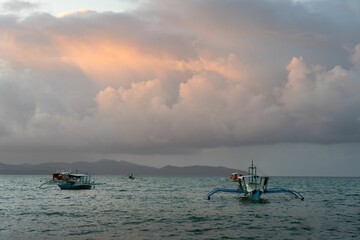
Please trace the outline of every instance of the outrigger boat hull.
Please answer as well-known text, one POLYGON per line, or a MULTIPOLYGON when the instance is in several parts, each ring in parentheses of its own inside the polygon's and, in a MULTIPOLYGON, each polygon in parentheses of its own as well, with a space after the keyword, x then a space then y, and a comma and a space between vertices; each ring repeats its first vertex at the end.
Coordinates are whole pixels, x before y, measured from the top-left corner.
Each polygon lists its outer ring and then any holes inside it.
POLYGON ((61 190, 87 190, 92 188, 92 185, 86 184, 74 184, 68 183, 64 183, 62 184, 58 184, 58 186, 59 186, 61 190))
POLYGON ((238 189, 230 189, 220 188, 216 188, 209 192, 207 196, 208 200, 210 200, 211 196, 219 192, 231 193, 244 194, 243 197, 246 197, 250 199, 251 200, 256 201, 260 200, 260 198, 263 193, 262 191, 255 190, 252 192, 248 192, 238 189))

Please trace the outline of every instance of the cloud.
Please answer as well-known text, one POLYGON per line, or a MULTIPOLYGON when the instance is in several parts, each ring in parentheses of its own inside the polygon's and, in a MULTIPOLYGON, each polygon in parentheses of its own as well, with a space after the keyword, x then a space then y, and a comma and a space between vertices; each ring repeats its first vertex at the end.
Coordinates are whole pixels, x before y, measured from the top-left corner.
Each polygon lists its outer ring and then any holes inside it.
POLYGON ((39 6, 37 3, 33 3, 26 1, 10 0, 12 1, 8 1, 2 4, 3 9, 7 11, 14 12, 26 10, 31 10, 35 9, 39 6))
POLYGON ((360 69, 360 44, 358 44, 355 48, 354 54, 353 54, 351 59, 354 66, 357 71, 359 71, 360 69))
MULTIPOLYGON (((304 138, 305 141, 328 142, 358 141, 359 133, 359 122, 360 110, 356 107, 360 102, 360 98, 357 93, 360 89, 360 76, 354 65, 354 69, 347 70, 339 66, 335 66, 332 70, 327 70, 317 66, 310 68, 306 66, 302 58, 293 58, 287 67, 289 74, 288 81, 282 90, 281 101, 284 105, 284 109, 290 114, 294 129, 299 130, 298 135, 299 139, 304 138)), ((352 59, 357 55, 358 45, 352 59)))
POLYGON ((195 74, 192 78, 180 84, 178 101, 170 106, 166 105, 166 90, 159 79, 136 84, 126 89, 122 88, 118 89, 108 88, 98 94, 97 99, 100 112, 117 122, 119 126, 126 126, 124 135, 137 136, 143 140, 162 145, 177 143, 184 147, 213 147, 249 144, 269 144, 283 142, 311 142, 324 143, 355 142, 359 141, 359 120, 360 112, 357 107, 360 103, 358 92, 360 90, 359 73, 353 70, 347 70, 339 66, 329 70, 318 66, 308 67, 302 58, 294 57, 287 66, 288 76, 286 83, 277 89, 269 89, 275 93, 271 98, 254 92, 240 82, 230 81, 226 76, 202 69, 202 73, 195 74))
MULTIPOLYGON (((56 17, 46 13, 39 13, 23 18, 12 15, 0 15, 0 93, 0 146, 4 149, 23 149, 83 151, 118 153, 190 153, 209 148, 293 142, 338 143, 359 142, 360 100, 360 43, 354 43, 353 37, 360 36, 359 31, 351 27, 343 29, 345 23, 350 24, 347 20, 340 19, 338 24, 334 24, 335 16, 327 13, 336 11, 331 3, 328 11, 322 12, 315 8, 319 2, 303 3, 265 1, 261 4, 256 2, 222 1, 194 1, 182 2, 152 1, 131 12, 121 13, 86 11, 56 17), (352 38, 346 37, 350 28, 352 38)), ((357 22, 360 18, 355 14, 351 14, 350 8, 342 7, 340 13, 349 13, 349 18, 357 22)))

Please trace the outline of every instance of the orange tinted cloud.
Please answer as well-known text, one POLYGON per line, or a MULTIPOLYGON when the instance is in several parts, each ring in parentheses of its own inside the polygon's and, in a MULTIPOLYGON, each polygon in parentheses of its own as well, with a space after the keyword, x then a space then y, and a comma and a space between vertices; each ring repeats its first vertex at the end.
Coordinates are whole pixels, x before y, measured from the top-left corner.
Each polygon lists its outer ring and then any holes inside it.
POLYGON ((127 84, 126 82, 122 82, 122 77, 132 73, 140 74, 149 72, 153 75, 170 68, 174 65, 174 60, 167 56, 161 56, 161 53, 157 56, 141 51, 140 47, 128 45, 108 39, 101 39, 91 38, 75 40, 64 38, 57 38, 56 43, 61 52, 62 59, 66 62, 76 65, 91 78, 96 80, 108 82, 111 86, 111 82, 116 85, 119 86, 116 82, 127 84))

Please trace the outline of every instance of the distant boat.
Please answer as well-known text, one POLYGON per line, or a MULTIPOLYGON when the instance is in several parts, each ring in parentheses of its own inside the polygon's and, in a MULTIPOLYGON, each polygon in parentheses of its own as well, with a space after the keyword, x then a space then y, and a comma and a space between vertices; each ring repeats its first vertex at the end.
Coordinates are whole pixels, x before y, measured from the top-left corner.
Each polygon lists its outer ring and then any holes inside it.
POLYGON ((276 188, 268 189, 267 186, 269 181, 269 177, 265 176, 261 177, 257 175, 257 170, 252 161, 252 163, 248 170, 248 175, 242 176, 241 174, 233 173, 231 174, 230 179, 238 183, 238 188, 236 189, 219 188, 215 188, 207 194, 207 199, 208 197, 209 201, 211 196, 219 192, 232 193, 245 194, 242 196, 252 200, 259 201, 262 194, 273 193, 291 193, 294 197, 299 199, 304 200, 304 197, 298 192, 294 190, 282 188, 276 188))
POLYGON ((128 179, 135 179, 135 177, 133 173, 130 173, 128 177, 130 178, 128 179))
POLYGON ((52 174, 52 179, 40 185, 39 188, 43 188, 44 185, 57 185, 63 190, 72 190, 89 189, 93 188, 95 186, 95 182, 91 181, 91 177, 87 174, 83 174, 73 173, 65 171, 57 171, 52 174))
POLYGON ((95 186, 95 182, 93 181, 91 181, 91 177, 89 175, 85 174, 81 174, 75 173, 76 174, 69 173, 71 174, 66 175, 63 181, 60 181, 56 184, 63 190, 76 190, 91 189, 95 186))
POLYGON ((243 175, 236 173, 231 173, 230 177, 228 178, 234 181, 238 181, 240 175, 241 176, 243 175))

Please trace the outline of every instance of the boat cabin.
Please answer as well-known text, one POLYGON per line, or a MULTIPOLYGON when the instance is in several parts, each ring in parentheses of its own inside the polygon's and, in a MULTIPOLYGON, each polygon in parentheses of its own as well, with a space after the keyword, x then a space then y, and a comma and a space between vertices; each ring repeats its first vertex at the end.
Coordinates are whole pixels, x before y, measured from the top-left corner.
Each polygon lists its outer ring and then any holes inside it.
POLYGON ((57 171, 58 172, 54 172, 52 175, 52 179, 54 182, 58 181, 62 181, 66 180, 68 176, 71 173, 67 172, 63 172, 57 171))

